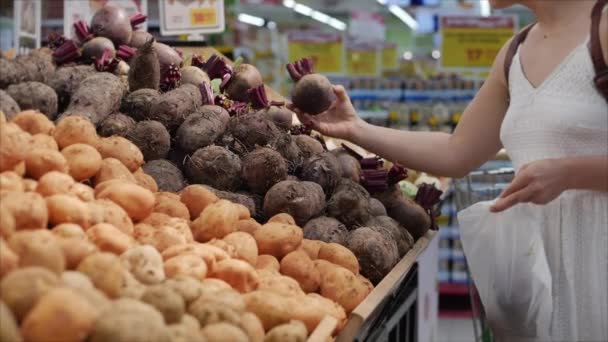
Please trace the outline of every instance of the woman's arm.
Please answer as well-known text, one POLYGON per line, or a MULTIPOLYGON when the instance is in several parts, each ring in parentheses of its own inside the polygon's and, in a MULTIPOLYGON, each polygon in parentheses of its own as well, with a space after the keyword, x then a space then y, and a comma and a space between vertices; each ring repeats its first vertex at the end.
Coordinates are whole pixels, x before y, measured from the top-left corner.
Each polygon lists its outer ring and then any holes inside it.
POLYGON ((571 190, 591 190, 608 192, 608 156, 582 156, 578 157, 564 158, 561 162, 563 171, 567 176, 565 183, 565 188, 571 190))
POLYGON ((459 177, 478 167, 491 158, 500 150, 501 144, 499 136, 501 123, 508 106, 508 91, 503 71, 504 59, 509 42, 502 49, 495 60, 490 75, 474 99, 467 107, 454 133, 450 134, 434 132, 410 132, 371 125, 359 119, 344 89, 339 86, 334 88, 337 98, 333 106, 326 112, 316 116, 312 116, 298 112, 297 108, 293 108, 298 114, 302 122, 312 125, 314 129, 326 135, 348 140, 386 159, 400 163, 410 168, 442 176, 459 177))

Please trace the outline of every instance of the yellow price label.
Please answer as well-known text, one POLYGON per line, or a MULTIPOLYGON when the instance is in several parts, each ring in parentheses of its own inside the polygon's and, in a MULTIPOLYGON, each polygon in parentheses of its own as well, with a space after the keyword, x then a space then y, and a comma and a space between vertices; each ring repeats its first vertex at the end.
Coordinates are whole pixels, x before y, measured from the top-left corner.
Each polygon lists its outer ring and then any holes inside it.
POLYGON ((376 50, 349 50, 347 56, 347 74, 351 76, 376 76, 379 74, 379 70, 377 61, 378 53, 376 50))
POLYGON ((389 47, 384 47, 382 50, 382 70, 394 70, 398 69, 398 57, 397 46, 387 46, 389 47))
POLYGON ((343 72, 343 46, 341 42, 289 42, 288 50, 289 52, 289 60, 294 61, 306 57, 312 57, 313 59, 314 71, 321 73, 339 73, 343 72))
POLYGON ((207 8, 198 8, 190 10, 190 22, 192 26, 206 26, 213 25, 217 24, 218 17, 217 16, 217 12, 215 8, 211 7, 207 8))

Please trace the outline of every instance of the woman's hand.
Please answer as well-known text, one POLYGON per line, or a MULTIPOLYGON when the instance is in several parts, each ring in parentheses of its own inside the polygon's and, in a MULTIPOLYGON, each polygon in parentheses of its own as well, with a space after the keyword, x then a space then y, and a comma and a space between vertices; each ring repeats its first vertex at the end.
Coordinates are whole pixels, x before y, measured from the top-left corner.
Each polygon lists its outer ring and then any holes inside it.
POLYGON ((522 167, 516 175, 514 179, 491 208, 491 212, 501 212, 519 203, 547 204, 555 199, 568 188, 567 181, 566 162, 562 159, 547 159, 533 162, 522 167))
POLYGON ((313 129, 324 135, 347 140, 351 140, 357 133, 357 132, 365 122, 358 117, 354 108, 343 86, 333 86, 333 90, 336 96, 336 100, 327 111, 314 116, 302 112, 292 104, 289 105, 289 108, 296 113, 299 119, 303 124, 312 126, 313 129))

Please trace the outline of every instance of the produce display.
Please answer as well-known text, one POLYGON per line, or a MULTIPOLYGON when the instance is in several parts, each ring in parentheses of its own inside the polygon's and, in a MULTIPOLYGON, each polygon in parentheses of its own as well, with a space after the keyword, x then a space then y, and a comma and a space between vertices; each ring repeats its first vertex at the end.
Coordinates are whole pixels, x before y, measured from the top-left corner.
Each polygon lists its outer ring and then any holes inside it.
MULTIPOLYGON (((337 319, 336 335, 350 314, 426 231, 434 226, 434 209, 441 192, 426 184, 421 184, 413 201, 402 193, 399 185, 408 172, 397 164, 387 169, 380 158, 364 158, 345 146, 332 151, 307 127, 292 124, 293 113, 280 102, 269 101, 258 69, 248 64, 231 65, 219 55, 183 57, 179 51, 157 42, 147 33, 132 30, 146 18, 138 14, 130 18, 119 8, 106 6, 93 16, 92 23, 76 22, 74 39, 53 35, 48 46, 12 60, 0 58, 0 331, 0 340, 14 341, 304 341, 326 315, 337 319)), ((310 59, 287 66, 296 81, 293 101, 301 108, 312 104, 316 113, 333 100, 331 86, 322 75, 313 74, 310 59)))

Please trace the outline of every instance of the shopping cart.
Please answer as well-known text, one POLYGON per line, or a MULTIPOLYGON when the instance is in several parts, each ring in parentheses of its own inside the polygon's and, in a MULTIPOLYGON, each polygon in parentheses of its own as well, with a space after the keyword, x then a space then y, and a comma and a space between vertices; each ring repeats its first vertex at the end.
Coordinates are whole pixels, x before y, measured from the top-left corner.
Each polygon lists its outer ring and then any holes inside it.
MULTIPOLYGON (((454 181, 454 200, 458 211, 465 209, 475 203, 494 199, 500 195, 500 194, 512 180, 514 175, 514 169, 510 167, 505 167, 505 163, 490 164, 483 168, 470 174, 465 178, 454 181)), ((481 301, 475 287, 469 270, 467 270, 469 280, 468 282, 469 294, 471 302, 472 318, 476 342, 492 342, 493 338, 490 330, 487 324, 486 318, 481 301)))

